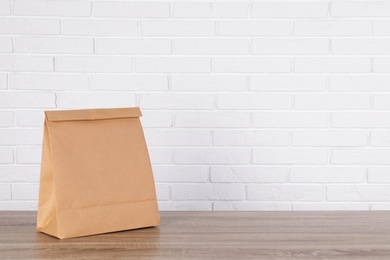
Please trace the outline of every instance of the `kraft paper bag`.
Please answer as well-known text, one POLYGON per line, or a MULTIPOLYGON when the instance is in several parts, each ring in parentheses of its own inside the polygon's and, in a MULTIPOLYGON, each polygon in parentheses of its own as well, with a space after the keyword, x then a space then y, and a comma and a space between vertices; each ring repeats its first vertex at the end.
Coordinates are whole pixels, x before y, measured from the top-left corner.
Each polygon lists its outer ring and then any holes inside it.
POLYGON ((45 111, 44 135, 37 222, 37 230, 61 239, 160 225, 160 221, 156 197, 153 175, 142 127, 140 121, 141 112, 139 108, 120 108, 116 109, 99 109, 56 111, 45 111))

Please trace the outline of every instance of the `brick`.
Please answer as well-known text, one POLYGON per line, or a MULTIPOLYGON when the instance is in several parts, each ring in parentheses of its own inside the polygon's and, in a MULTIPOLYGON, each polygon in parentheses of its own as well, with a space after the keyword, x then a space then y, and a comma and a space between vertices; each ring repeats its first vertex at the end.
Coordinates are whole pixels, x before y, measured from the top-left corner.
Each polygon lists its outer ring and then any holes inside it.
POLYGON ((295 109, 336 109, 340 110, 345 109, 349 110, 358 109, 370 109, 370 95, 366 94, 295 94, 295 109))
POLYGON ((281 73, 286 72, 290 72, 290 58, 284 57, 247 57, 223 57, 219 58, 213 58, 213 71, 219 73, 219 72, 226 73, 270 73, 277 72, 281 73))
POLYGON ((15 211, 13 210, 26 211, 37 211, 38 207, 38 202, 36 201, 0 201, 0 210, 9 210, 15 211))
POLYGON ((35 126, 43 127, 44 123, 44 116, 45 116, 43 111, 39 111, 33 110, 34 111, 26 110, 19 110, 17 113, 17 124, 18 126, 29 127, 37 127, 35 126))
POLYGON ((250 113, 224 112, 177 112, 175 114, 174 127, 184 127, 207 128, 235 128, 250 127, 250 113))
POLYGON ((113 75, 101 74, 94 74, 90 76, 90 85, 93 90, 103 90, 112 91, 116 90, 123 91, 164 91, 168 90, 168 80, 167 76, 153 75, 154 76, 148 75, 135 75, 117 74, 113 75))
POLYGON ((366 36, 370 35, 370 21, 358 20, 309 20, 304 21, 294 21, 294 35, 299 36, 366 36))
POLYGON ((331 127, 355 128, 390 128, 390 115, 386 112, 366 112, 335 112, 331 114, 331 127))
POLYGON ((172 199, 175 200, 240 200, 245 199, 245 189, 244 185, 226 184, 217 184, 213 185, 207 184, 184 184, 182 185, 178 185, 172 186, 172 199))
POLYGON ((220 109, 292 109, 292 96, 288 94, 225 94, 223 95, 217 95, 217 107, 220 109))
POLYGON ((248 12, 249 7, 247 3, 227 3, 201 2, 193 2, 189 3, 173 3, 173 17, 178 18, 216 18, 223 19, 227 18, 232 19, 247 18, 248 12))
POLYGON ((388 130, 372 130, 370 133, 370 145, 372 146, 383 147, 390 146, 390 131, 388 130))
POLYGON ((259 76, 250 76, 250 84, 249 89, 252 91, 259 91, 270 92, 274 91, 278 92, 282 92, 319 91, 326 91, 327 81, 325 76, 321 76, 293 75, 280 75, 276 76, 272 75, 263 75, 259 76))
POLYGON ((249 50, 250 44, 248 40, 238 39, 179 39, 174 41, 174 53, 177 54, 200 55, 205 54, 215 55, 224 54, 232 55, 239 54, 248 54, 249 50))
POLYGON ((15 200, 36 200, 38 199, 39 189, 39 184, 14 184, 12 190, 12 198, 15 200))
POLYGON ((171 40, 163 39, 124 39, 126 38, 118 39, 119 38, 111 39, 102 39, 96 39, 96 45, 95 50, 97 54, 147 54, 171 54, 172 45, 171 40))
POLYGON ((235 166, 231 167, 222 166, 220 167, 211 167, 210 180, 211 182, 230 183, 252 183, 256 182, 263 183, 274 183, 287 182, 287 178, 288 170, 286 167, 252 167, 254 166, 246 167, 239 167, 235 166))
POLYGON ((373 105, 374 109, 390 109, 390 95, 388 94, 374 94, 373 97, 373 105))
POLYGON ((298 130, 292 132, 292 146, 311 146, 316 147, 323 146, 327 147, 342 146, 366 146, 368 143, 368 133, 365 131, 358 131, 324 130, 298 130))
POLYGON ((13 47, 12 38, 10 37, 0 37, 0 53, 9 53, 13 52, 13 47))
POLYGON ((15 113, 12 111, 0 111, 0 127, 7 127, 12 126, 14 125, 14 121, 15 113))
POLYGON ((0 90, 3 89, 7 89, 8 87, 8 78, 7 74, 3 73, 5 74, 0 73, 0 90))
POLYGON ((386 57, 379 57, 377 58, 373 58, 373 72, 386 73, 390 72, 390 58, 386 57))
POLYGON ((18 15, 23 16, 23 15, 30 16, 72 16, 76 17, 91 16, 91 1, 63 0, 13 0, 13 11, 14 15, 18 15))
POLYGON ((368 182, 373 183, 390 183, 390 168, 388 167, 369 167, 368 170, 368 177, 367 175, 368 182))
POLYGON ((170 148, 162 148, 150 147, 152 148, 148 148, 148 150, 150 157, 152 165, 157 164, 170 164, 172 161, 172 149, 170 148))
POLYGON ((327 166, 325 167, 292 167, 290 170, 290 181, 300 183, 356 183, 365 182, 366 177, 365 168, 361 167, 335 167, 327 166))
POLYGON ((34 183, 39 182, 40 174, 40 167, 36 166, 0 166, 0 182, 11 182, 9 183, 18 182, 30 182, 34 183))
POLYGON ((138 104, 141 108, 146 109, 214 109, 214 96, 207 94, 140 94, 138 97, 138 104))
POLYGON ((46 37, 16 37, 14 41, 15 41, 15 53, 50 53, 73 54, 92 54, 94 50, 94 46, 93 39, 84 38, 46 37))
POLYGON ((153 167, 154 179, 157 182, 172 182, 196 183, 198 182, 203 183, 208 181, 208 168, 203 166, 157 166, 153 167))
POLYGON ((162 200, 169 200, 170 198, 170 189, 169 185, 165 184, 157 184, 155 185, 156 189, 157 200, 161 201, 162 200))
POLYGON ((211 72, 211 59, 202 57, 153 57, 140 57, 135 59, 135 71, 143 73, 147 72, 150 73, 200 73, 211 72))
POLYGON ((219 201, 215 201, 217 202, 213 202, 213 210, 216 211, 291 211, 292 208, 290 203, 282 203, 278 202, 274 203, 260 202, 241 202, 219 201))
POLYGON ((269 38, 265 39, 256 39, 252 40, 252 54, 279 55, 283 55, 288 54, 299 55, 314 54, 319 55, 324 54, 328 54, 329 48, 329 40, 327 39, 290 39, 276 39, 269 38))
POLYGON ((349 201, 347 202, 356 201, 363 201, 361 202, 370 201, 388 201, 390 194, 390 185, 382 185, 366 184, 364 185, 333 185, 327 187, 327 192, 326 196, 328 201, 349 201))
POLYGON ((319 204, 305 203, 301 203, 297 204, 293 204, 292 206, 294 211, 343 211, 352 210, 356 211, 360 210, 370 210, 370 206, 368 203, 364 204, 360 203, 323 203, 319 204))
POLYGON ((214 130, 213 133, 213 145, 218 146, 289 146, 289 132, 282 130, 220 130, 214 130))
POLYGON ((142 111, 143 117, 142 115, 141 120, 143 127, 151 128, 158 127, 168 127, 168 128, 172 126, 172 121, 173 117, 171 112, 158 112, 142 111))
POLYGON ((0 0, 0 15, 11 15, 11 2, 8 0, 0 0))
POLYGON ((11 185, 7 184, 0 184, 0 200, 11 200, 12 196, 11 198, 11 185))
POLYGON ((342 2, 333 2, 331 5, 331 16, 334 17, 390 17, 390 3, 385 1, 354 1, 346 2, 340 1, 342 2))
POLYGON ((136 21, 120 20, 111 19, 109 20, 102 20, 98 19, 88 20, 82 19, 84 20, 72 19, 73 20, 64 19, 62 22, 62 34, 66 35, 85 36, 137 36, 138 32, 137 23, 136 21))
POLYGON ((158 203, 158 207, 160 211, 211 211, 212 209, 212 202, 200 201, 186 201, 182 202, 178 201, 159 201, 158 203))
POLYGON ((40 145, 42 144, 43 134, 43 130, 41 129, 0 129, 0 145, 40 145))
POLYGON ((32 18, 0 18, 0 34, 9 34, 32 35, 56 35, 60 34, 60 19, 32 18))
POLYGON ((205 92, 212 91, 210 92, 229 91, 245 91, 246 87, 247 81, 245 76, 227 75, 220 76, 218 75, 172 75, 170 82, 172 91, 184 91, 205 92))
POLYGON ((5 108, 53 108, 57 106, 55 102, 56 98, 54 93, 33 93, 9 92, 5 92, 0 95, 0 107, 5 108))
POLYGON ((291 25, 289 21, 218 21, 218 35, 227 36, 288 36, 292 33, 290 29, 291 25))
POLYGON ((288 164, 317 165, 326 164, 328 155, 328 151, 324 149, 313 149, 291 148, 253 148, 252 162, 255 164, 288 164))
POLYGON ((322 201, 324 197, 324 187, 320 185, 307 185, 309 184, 301 185, 292 184, 286 185, 260 185, 252 184, 247 186, 248 200, 271 201, 322 201))
POLYGON ((25 90, 88 90, 88 76, 84 75, 75 75, 53 74, 46 74, 16 73, 10 75, 10 89, 25 90))
POLYGON ((197 165, 202 164, 249 164, 251 157, 251 149, 247 148, 175 148, 174 164, 193 164, 197 165))
POLYGON ((131 2, 111 1, 103 2, 97 1, 93 3, 93 15, 97 17, 110 17, 133 18, 165 18, 169 17, 170 13, 170 3, 161 3, 155 2, 151 3, 143 2, 131 2))
POLYGON ((216 31, 215 26, 215 22, 213 21, 201 20, 203 21, 189 20, 182 21, 172 20, 150 20, 148 21, 141 21, 141 34, 145 36, 172 36, 170 37, 179 36, 214 36, 216 31))
POLYGON ((328 13, 328 3, 322 2, 313 3, 307 2, 301 2, 303 3, 295 2, 260 2, 252 3, 251 14, 251 18, 268 18, 272 19, 277 18, 319 18, 326 17, 328 13))
POLYGON ((132 58, 127 57, 105 56, 104 57, 100 56, 59 56, 61 57, 56 57, 55 61, 56 71, 61 72, 102 72, 106 73, 121 72, 132 72, 132 58))
POLYGON ((386 91, 390 91, 390 76, 380 75, 371 76, 373 75, 366 76, 358 75, 351 75, 349 76, 332 76, 329 78, 330 90, 331 91, 364 92, 380 91, 381 92, 386 91))
POLYGON ((390 34, 390 20, 373 20, 372 23, 372 34, 375 36, 389 36, 390 34))
POLYGON ((357 149, 349 149, 347 148, 343 149, 339 148, 332 151, 331 158, 331 164, 335 164, 342 165, 346 164, 351 165, 383 165, 390 164, 390 162, 388 159, 390 155, 390 149, 370 148, 365 149, 361 148, 357 149))
POLYGON ((50 72, 54 71, 53 57, 45 56, 20 55, 19 55, 0 55, 0 71, 5 71, 10 72, 8 71, 16 72, 20 71, 27 72, 50 72))
POLYGON ((300 73, 358 73, 371 72, 371 62, 370 58, 366 57, 304 57, 294 58, 294 71, 300 73))
POLYGON ((365 55, 363 54, 372 55, 379 55, 390 54, 390 39, 331 39, 332 48, 332 54, 348 54, 365 55))
POLYGON ((16 162, 19 164, 40 164, 41 162, 42 149, 39 145, 39 147, 35 147, 31 146, 32 147, 20 147, 16 148, 16 162))
POLYGON ((124 107, 128 107, 135 106, 136 102, 136 98, 135 94, 131 93, 67 93, 63 92, 63 93, 58 94, 58 108, 74 109, 87 108, 107 108, 124 107))
POLYGON ((145 132, 145 137, 148 145, 151 146, 206 146, 210 145, 211 141, 211 132, 206 130, 175 130, 171 129, 167 130, 163 129, 145 129, 144 134, 145 132))
POLYGON ((14 160, 13 149, 9 147, 0 147, 0 164, 9 164, 14 162, 14 160))
POLYGON ((323 112, 260 112, 258 113, 254 113, 253 123, 254 127, 266 127, 291 128, 289 127, 298 128, 322 128, 328 126, 328 117, 327 113, 323 112))

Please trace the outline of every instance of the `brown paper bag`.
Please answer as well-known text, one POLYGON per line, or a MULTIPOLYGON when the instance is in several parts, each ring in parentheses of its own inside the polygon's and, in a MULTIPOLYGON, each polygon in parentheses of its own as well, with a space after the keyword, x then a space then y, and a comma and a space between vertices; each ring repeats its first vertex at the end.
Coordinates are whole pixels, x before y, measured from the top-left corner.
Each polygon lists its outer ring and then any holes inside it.
POLYGON ((140 120, 141 113, 139 108, 121 108, 117 109, 100 109, 57 111, 46 111, 41 171, 37 224, 37 230, 62 239, 159 225, 159 216, 154 183, 150 161, 140 120))

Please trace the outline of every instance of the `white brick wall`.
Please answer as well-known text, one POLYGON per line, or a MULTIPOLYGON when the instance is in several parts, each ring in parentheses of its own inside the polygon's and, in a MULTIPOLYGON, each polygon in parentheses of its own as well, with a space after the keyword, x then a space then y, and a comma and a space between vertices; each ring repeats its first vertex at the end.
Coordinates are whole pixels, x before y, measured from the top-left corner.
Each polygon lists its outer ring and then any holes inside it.
POLYGON ((220 0, 148 0, 144 1, 116 0, 0 0, 0 210, 36 210, 43 130, 44 110, 139 106, 143 109, 142 122, 150 152, 161 210, 390 210, 390 0, 321 0, 317 1, 263 0, 256 1, 220 0))

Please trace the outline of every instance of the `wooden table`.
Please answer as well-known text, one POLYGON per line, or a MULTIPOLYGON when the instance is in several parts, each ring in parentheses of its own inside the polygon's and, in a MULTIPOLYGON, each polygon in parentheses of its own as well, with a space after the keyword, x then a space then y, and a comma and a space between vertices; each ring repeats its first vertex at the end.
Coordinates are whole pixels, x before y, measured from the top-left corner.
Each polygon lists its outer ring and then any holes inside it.
POLYGON ((35 231, 36 212, 0 211, 0 259, 161 259, 390 259, 390 212, 245 212, 161 212, 161 226, 157 228, 149 228, 64 240, 60 240, 35 231))

